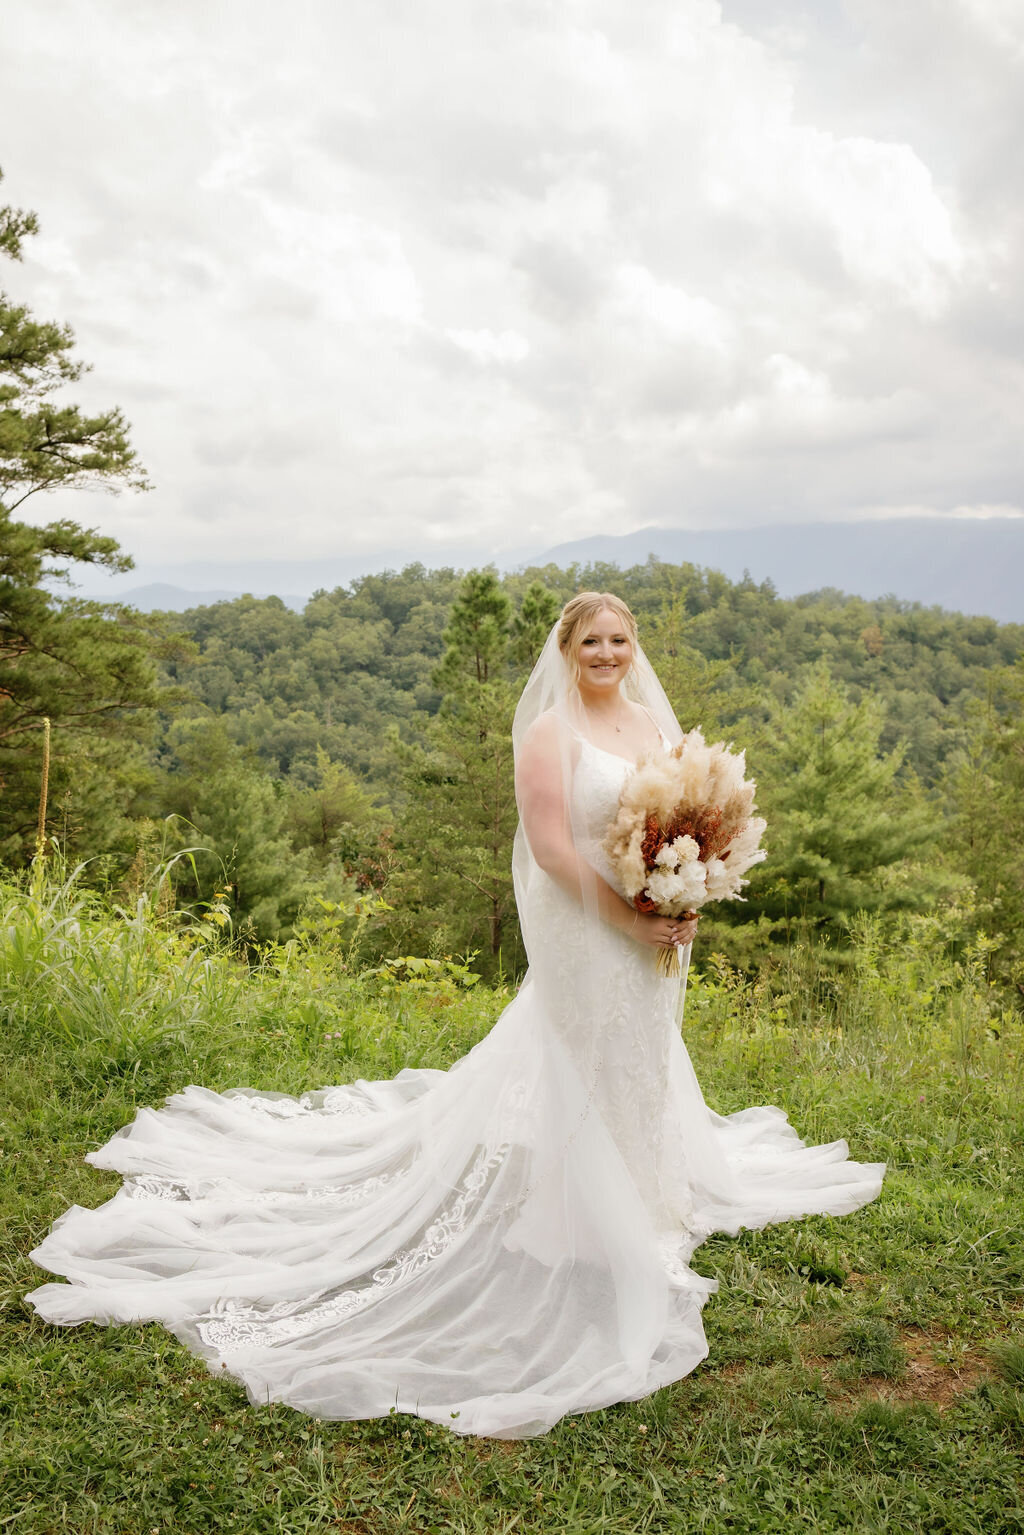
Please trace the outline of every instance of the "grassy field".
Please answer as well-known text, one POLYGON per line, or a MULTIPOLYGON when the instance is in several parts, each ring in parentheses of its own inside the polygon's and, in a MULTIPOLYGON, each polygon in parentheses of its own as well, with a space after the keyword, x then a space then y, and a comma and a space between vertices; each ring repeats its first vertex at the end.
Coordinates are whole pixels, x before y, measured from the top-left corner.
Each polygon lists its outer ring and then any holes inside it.
POLYGON ((879 1202, 845 1220, 818 1219, 706 1243, 695 1264, 722 1284, 705 1311, 711 1358, 689 1378, 645 1401, 562 1422, 546 1438, 518 1443, 464 1439, 405 1416, 356 1424, 319 1423, 280 1406, 253 1410, 235 1385, 214 1378, 160 1327, 56 1330, 37 1322, 20 1297, 41 1280, 26 1254, 69 1203, 99 1204, 117 1185, 81 1159, 144 1105, 192 1081, 293 1091, 357 1076, 388 1076, 405 1064, 448 1064, 487 1030, 508 997, 470 982, 458 965, 352 975, 343 944, 290 945, 250 974, 210 945, 211 923, 200 933, 174 931, 143 906, 119 918, 57 887, 25 892, 0 890, 0 1041, 6 1085, 2 1130, 3 1316, 0 1533, 345 1532, 349 1535, 536 1532, 957 1532, 1024 1532, 1021 1453, 1024 1448, 1024 1028, 984 981, 984 955, 945 958, 941 923, 916 918, 887 938, 867 924, 857 935, 855 964, 839 977, 798 953, 749 982, 706 958, 688 998, 686 1037, 710 1102, 724 1112, 753 1102, 779 1102, 808 1139, 849 1138, 855 1156, 891 1164, 879 1202))

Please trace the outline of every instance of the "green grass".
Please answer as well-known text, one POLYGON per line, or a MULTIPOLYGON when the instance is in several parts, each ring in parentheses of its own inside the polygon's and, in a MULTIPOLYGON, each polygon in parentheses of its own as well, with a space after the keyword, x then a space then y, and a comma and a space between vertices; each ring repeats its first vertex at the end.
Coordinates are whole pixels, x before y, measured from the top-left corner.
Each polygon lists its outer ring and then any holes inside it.
POLYGON ((753 1102, 779 1102, 808 1138, 847 1136, 857 1157, 892 1166, 879 1202, 844 1220, 820 1218, 706 1243, 695 1265, 722 1282, 705 1311, 711 1358, 690 1377, 647 1400, 568 1420, 534 1442, 465 1440, 406 1416, 361 1423, 318 1423, 283 1407, 251 1408, 234 1384, 214 1378, 160 1327, 56 1330, 39 1323, 20 1298, 42 1278, 26 1254, 69 1203, 99 1204, 118 1182, 81 1161, 136 1111, 193 1080, 217 1088, 243 1084, 285 1091, 455 1059, 490 1027, 508 996, 468 982, 460 967, 359 977, 330 946, 276 950, 252 973, 206 945, 206 935, 157 923, 147 909, 120 920, 68 890, 0 891, 0 1044, 6 1081, 0 1191, 3 1224, 0 1532, 39 1535, 55 1532, 348 1532, 353 1535, 429 1532, 653 1532, 992 1532, 1024 1531, 1020 1460, 1024 1446, 1024 1108, 1024 1031, 984 981, 984 955, 947 960, 934 925, 909 921, 897 935, 862 929, 854 963, 838 980, 806 953, 769 967, 754 983, 710 962, 689 995, 686 1035, 709 1100, 723 1112, 753 1102))

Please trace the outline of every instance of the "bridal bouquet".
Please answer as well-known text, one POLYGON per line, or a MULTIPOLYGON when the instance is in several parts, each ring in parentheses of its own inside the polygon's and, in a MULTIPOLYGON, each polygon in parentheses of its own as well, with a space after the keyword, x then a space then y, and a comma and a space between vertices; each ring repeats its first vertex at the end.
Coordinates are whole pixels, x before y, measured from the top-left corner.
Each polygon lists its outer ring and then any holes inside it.
MULTIPOLYGON (((604 845, 625 894, 637 911, 681 918, 714 899, 739 898, 747 870, 767 856, 759 844, 767 823, 754 814, 755 783, 745 778, 745 754, 730 751, 721 743, 709 747, 699 730, 692 731, 675 749, 647 753, 623 784, 617 816, 604 845)), ((658 950, 658 970, 665 976, 679 975, 678 955, 674 948, 658 950)))

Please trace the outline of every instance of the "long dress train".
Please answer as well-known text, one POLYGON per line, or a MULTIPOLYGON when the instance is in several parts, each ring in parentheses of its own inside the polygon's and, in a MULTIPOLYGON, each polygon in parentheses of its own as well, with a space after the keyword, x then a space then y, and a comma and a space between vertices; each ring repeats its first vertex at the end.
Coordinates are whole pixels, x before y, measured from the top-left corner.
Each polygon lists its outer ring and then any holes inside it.
MULTIPOLYGON (((675 1022, 677 984, 656 974, 654 952, 607 927, 598 961, 584 936, 580 907, 540 873, 525 896, 531 944, 529 978, 488 1036, 449 1071, 405 1070, 392 1080, 320 1089, 298 1099, 243 1089, 218 1094, 193 1085, 138 1117, 87 1160, 125 1178, 119 1194, 97 1209, 70 1208, 32 1256, 71 1284, 45 1283, 29 1297, 41 1317, 56 1323, 161 1321, 216 1370, 243 1382, 253 1402, 280 1401, 322 1418, 367 1418, 398 1409, 441 1423, 459 1433, 517 1437, 543 1433, 564 1415, 640 1397, 690 1372, 707 1353, 700 1308, 715 1285, 690 1269, 689 1258, 705 1236, 817 1213, 846 1214, 877 1195, 884 1168, 848 1161, 846 1142, 807 1148, 775 1107, 757 1107, 723 1118, 706 1107, 675 1022), (594 986, 574 987, 574 971, 597 962, 600 1017, 592 1017, 594 986)), ((592 862, 612 881, 600 847, 629 764, 584 742, 573 789, 592 862)))

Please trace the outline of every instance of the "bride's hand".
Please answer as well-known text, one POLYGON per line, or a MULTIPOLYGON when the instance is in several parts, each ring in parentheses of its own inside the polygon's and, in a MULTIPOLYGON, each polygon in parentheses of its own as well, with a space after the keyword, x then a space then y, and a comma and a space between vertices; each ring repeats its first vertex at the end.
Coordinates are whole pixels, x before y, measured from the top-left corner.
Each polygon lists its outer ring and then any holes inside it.
POLYGON ((696 933, 698 919, 696 915, 687 917, 673 918, 652 914, 640 914, 630 934, 637 941, 656 947, 671 947, 676 944, 683 945, 691 943, 696 933))

